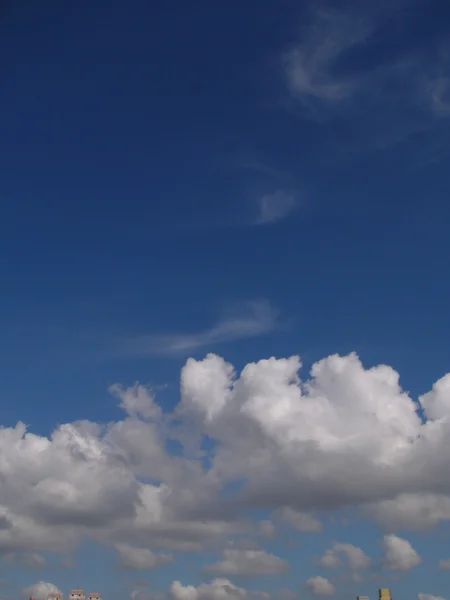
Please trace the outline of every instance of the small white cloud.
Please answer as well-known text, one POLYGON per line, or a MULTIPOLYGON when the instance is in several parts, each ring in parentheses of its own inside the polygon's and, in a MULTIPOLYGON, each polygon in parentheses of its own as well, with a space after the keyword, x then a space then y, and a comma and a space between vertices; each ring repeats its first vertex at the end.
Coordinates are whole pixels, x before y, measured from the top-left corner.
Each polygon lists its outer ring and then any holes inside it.
MULTIPOLYGON (((399 495, 395 498, 376 502, 367 505, 365 511, 376 518, 385 528, 390 529, 401 527, 405 529, 416 529, 427 530, 435 526, 438 522, 450 520, 450 497, 442 494, 426 493, 417 494, 405 493, 399 495)), ((433 418, 433 411, 438 411, 438 404, 431 399, 437 397, 434 390, 422 397, 422 404, 427 410, 428 417, 433 418)), ((439 394, 439 401, 443 401, 445 394, 439 394)))
POLYGON ((342 563, 341 559, 338 554, 331 549, 328 549, 324 554, 319 560, 320 565, 326 568, 334 568, 340 566, 342 563))
POLYGON ((355 571, 367 569, 371 565, 371 560, 361 548, 348 543, 334 543, 332 548, 327 550, 324 555, 320 558, 319 563, 325 567, 335 567, 341 565, 342 562, 340 557, 344 556, 347 564, 349 568, 355 571))
POLYGON ((442 597, 424 593, 418 593, 418 596, 419 600, 446 600, 442 597))
POLYGON ((284 560, 274 555, 261 550, 226 549, 223 553, 222 559, 216 563, 206 566, 204 570, 223 575, 239 575, 243 576, 266 575, 273 575, 285 572, 289 569, 289 564, 284 560))
POLYGON ((159 566, 173 562, 174 558, 173 554, 157 554, 146 548, 139 548, 131 546, 127 544, 117 544, 115 547, 118 553, 121 567, 140 570, 148 570, 153 569, 159 566))
POLYGON ((162 415, 162 411, 159 405, 155 401, 155 397, 153 391, 149 388, 138 383, 125 389, 121 385, 116 383, 109 387, 109 391, 115 396, 120 399, 120 407, 129 415, 133 417, 154 418, 160 418, 162 415))
POLYGON ((421 563, 422 559, 407 540, 401 538, 392 534, 384 536, 383 540, 384 554, 384 563, 385 567, 391 570, 404 571, 408 571, 421 563))
POLYGON ((438 567, 441 569, 446 570, 450 570, 450 558, 448 559, 441 559, 438 564, 438 567))
POLYGON ((270 538, 274 537, 276 534, 277 530, 275 524, 270 520, 261 520, 258 525, 260 534, 265 537, 270 538))
POLYGON ((312 593, 317 596, 329 596, 335 594, 335 589, 333 585, 327 578, 320 576, 315 576, 308 579, 306 583, 307 586, 312 593))
POLYGON ((209 583, 203 583, 196 587, 191 585, 185 586, 178 581, 174 581, 170 587, 170 594, 173 600, 248 600, 252 597, 254 597, 254 593, 242 588, 236 586, 230 580, 223 578, 218 578, 209 583))
POLYGON ((255 222, 256 225, 260 225, 272 223, 279 221, 285 218, 297 208, 298 203, 296 194, 285 190, 279 190, 271 194, 266 195, 259 199, 258 204, 258 215, 255 222))
POLYGON ((309 513, 297 511, 289 507, 283 507, 274 512, 276 517, 277 518, 284 521, 289 524, 295 529, 299 531, 310 532, 319 532, 322 528, 322 523, 309 513))
POLYGON ((22 595, 25 597, 29 597, 33 596, 37 600, 47 600, 49 594, 53 592, 62 593, 60 589, 55 585, 51 583, 43 581, 40 581, 27 587, 22 590, 22 595))

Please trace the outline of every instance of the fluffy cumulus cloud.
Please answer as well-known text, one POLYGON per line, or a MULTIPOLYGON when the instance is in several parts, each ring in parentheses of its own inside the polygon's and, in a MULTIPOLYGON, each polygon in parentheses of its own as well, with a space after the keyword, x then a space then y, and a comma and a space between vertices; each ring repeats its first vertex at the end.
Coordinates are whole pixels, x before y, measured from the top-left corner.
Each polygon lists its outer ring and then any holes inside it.
POLYGON ((246 575, 250 576, 257 575, 272 575, 282 573, 288 570, 289 566, 287 562, 276 556, 268 553, 262 550, 246 549, 238 549, 233 548, 224 550, 222 559, 216 563, 206 566, 205 569, 212 572, 223 575, 246 575))
POLYGON ((324 555, 320 558, 319 563, 325 567, 336 567, 342 565, 343 559, 349 568, 356 571, 367 569, 371 564, 371 560, 362 549, 351 544, 347 543, 334 543, 332 547, 326 551, 324 555))
POLYGON ((366 506, 365 512, 370 515, 375 516, 378 521, 388 529, 404 528, 429 529, 433 527, 441 521, 446 521, 450 519, 450 497, 446 495, 438 493, 403 493, 394 498, 381 501, 366 506))
MULTIPOLYGON (((356 504, 379 519, 402 518, 395 509, 402 499, 409 498, 410 526, 428 525, 429 512, 423 510, 424 487, 430 497, 448 498, 450 482, 442 483, 442 452, 436 452, 437 447, 443 447, 450 431, 447 421, 447 406, 450 402, 446 377, 438 382, 430 393, 420 398, 427 420, 425 424, 417 414, 418 404, 400 388, 398 374, 386 365, 365 369, 356 355, 331 356, 314 364, 308 381, 299 380, 299 358, 265 360, 246 366, 238 378, 230 365, 216 356, 210 355, 203 361, 189 360, 182 374, 182 409, 192 415, 202 433, 216 439, 219 443, 212 470, 224 483, 243 479, 246 483, 237 500, 245 504, 282 509, 285 505, 302 514, 318 507, 323 510, 356 504)), ((447 518, 442 508, 434 519, 447 518)))
POLYGON ((307 513, 294 510, 289 507, 283 507, 275 511, 275 517, 286 523, 296 530, 301 531, 308 531, 312 532, 322 530, 322 523, 312 515, 307 513))
POLYGON ((258 597, 258 594, 252 593, 243 588, 238 587, 229 580, 224 578, 218 578, 209 583, 203 583, 197 587, 193 586, 184 586, 178 581, 173 582, 170 588, 170 593, 173 600, 245 600, 258 597))
POLYGON ((267 538, 274 538, 277 533, 277 529, 275 525, 271 520, 267 519, 268 520, 263 520, 259 522, 258 526, 260 535, 261 535, 267 538))
POLYGON ((173 554, 157 554, 147 548, 138 548, 131 546, 128 544, 117 544, 116 549, 118 553, 120 566, 125 568, 149 570, 161 565, 173 562, 174 558, 173 554))
POLYGON ((335 589, 333 585, 327 578, 320 576, 315 576, 307 579, 306 585, 313 595, 318 596, 330 596, 335 593, 335 589))
POLYGON ((441 559, 438 564, 438 567, 441 569, 446 570, 450 570, 450 559, 441 559))
POLYGON ((391 570, 404 571, 408 571, 421 563, 421 558, 408 541, 392 534, 390 535, 386 535, 383 540, 384 552, 384 563, 386 567, 391 570))
POLYGON ((43 581, 40 581, 22 590, 22 595, 25 597, 33 597, 37 600, 47 600, 49 594, 53 592, 61 593, 61 590, 55 585, 51 583, 43 581))
MULTIPOLYGON (((161 409, 152 390, 139 386, 111 388, 124 412, 122 419, 105 425, 82 420, 57 426, 49 437, 37 436, 20 423, 0 430, 0 554, 37 563, 41 552, 58 551, 67 557, 84 537, 117 548, 121 563, 143 569, 164 564, 175 551, 228 548, 213 568, 220 576, 239 572, 280 572, 286 567, 281 560, 260 549, 227 545, 229 540, 258 535, 260 542, 286 529, 315 532, 321 528, 321 516, 329 510, 350 507, 387 525, 392 532, 398 527, 430 527, 450 517, 450 477, 446 476, 450 435, 450 374, 438 381, 427 394, 415 401, 400 387, 398 374, 386 364, 365 369, 357 355, 329 356, 313 365, 309 377, 300 379, 300 358, 271 358, 246 365, 240 374, 222 358, 211 354, 202 360, 189 359, 181 371, 181 399, 171 415, 161 409), (251 508, 266 511, 265 521, 252 522, 251 508), (175 443, 180 450, 174 454, 168 451, 175 443), (417 416, 419 405, 425 418, 417 416)), ((420 560, 406 541, 391 536, 385 537, 386 565, 402 570, 420 560)), ((349 544, 333 546, 325 561, 344 560, 349 565, 365 564, 364 554, 349 544)))

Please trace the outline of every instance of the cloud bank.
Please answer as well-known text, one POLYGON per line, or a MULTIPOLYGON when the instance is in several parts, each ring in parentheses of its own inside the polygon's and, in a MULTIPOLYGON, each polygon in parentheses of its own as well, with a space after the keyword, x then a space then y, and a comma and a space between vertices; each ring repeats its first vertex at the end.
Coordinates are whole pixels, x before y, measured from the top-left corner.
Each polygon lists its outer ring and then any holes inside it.
MULTIPOLYGON (((93 539, 116 548, 119 564, 128 568, 147 569, 172 561, 173 552, 223 548, 219 561, 204 568, 218 575, 277 574, 289 568, 283 560, 251 544, 227 544, 231 540, 275 535, 277 528, 291 526, 301 531, 318 531, 328 512, 345 507, 360 517, 371 518, 390 527, 383 541, 386 568, 406 572, 422 560, 406 540, 390 533, 399 527, 428 528, 449 519, 450 480, 446 468, 450 438, 450 374, 437 381, 428 392, 415 401, 400 387, 398 372, 385 364, 366 369, 356 354, 328 356, 314 364, 307 379, 300 379, 301 360, 296 356, 249 363, 239 373, 221 357, 210 353, 202 360, 188 359, 181 373, 181 398, 173 413, 167 414, 158 405, 154 391, 140 385, 112 388, 124 413, 123 420, 104 424, 84 420, 57 426, 49 438, 30 433, 23 423, 0 429, 0 554, 4 557, 28 556, 34 562, 41 551, 55 551, 68 555, 84 539, 93 539), (252 519, 252 507, 268 511, 264 522, 252 519), (166 450, 173 440, 183 449, 175 455, 166 450), (398 507, 404 504, 406 519, 398 507)), ((335 543, 321 559, 327 567, 342 562, 355 571, 369 567, 370 561, 363 550, 346 543, 335 543)))

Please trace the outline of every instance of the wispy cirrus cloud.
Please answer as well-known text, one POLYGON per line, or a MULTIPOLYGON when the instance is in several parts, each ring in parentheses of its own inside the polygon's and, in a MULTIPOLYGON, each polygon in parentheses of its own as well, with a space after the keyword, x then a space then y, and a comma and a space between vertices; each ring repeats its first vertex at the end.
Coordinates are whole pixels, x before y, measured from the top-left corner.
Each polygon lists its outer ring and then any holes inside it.
POLYGON ((352 119, 352 132, 358 126, 366 137, 370 131, 377 140, 375 145, 395 143, 418 131, 426 129, 437 121, 450 116, 450 56, 448 39, 441 35, 422 35, 415 44, 410 44, 410 36, 414 36, 414 27, 421 29, 413 20, 405 2, 399 1, 390 4, 366 2, 359 4, 352 2, 338 11, 330 8, 311 9, 309 20, 297 42, 282 55, 282 65, 286 83, 293 99, 314 118, 345 116, 352 119), (385 47, 392 47, 392 56, 386 61, 385 47), (403 23, 401 28, 394 23, 403 23), (411 34, 407 33, 410 24, 411 34))
POLYGON ((336 71, 336 67, 342 55, 364 41, 370 34, 372 28, 368 21, 356 18, 352 15, 339 12, 321 10, 313 16, 311 27, 298 44, 283 56, 283 60, 288 84, 293 94, 305 104, 309 104, 315 100, 334 102, 342 101, 355 93, 358 87, 358 80, 354 77, 336 71))
POLYGON ((120 345, 124 354, 131 356, 150 356, 154 355, 169 356, 183 355, 196 350, 210 346, 264 335, 274 330, 278 324, 278 312, 265 300, 246 302, 227 314, 210 327, 196 332, 187 332, 164 334, 146 334, 133 337, 123 341, 120 345))
POLYGON ((274 193, 265 195, 258 200, 258 214, 254 223, 256 225, 265 225, 274 223, 283 220, 297 209, 298 205, 298 195, 293 192, 285 190, 278 190, 274 193))

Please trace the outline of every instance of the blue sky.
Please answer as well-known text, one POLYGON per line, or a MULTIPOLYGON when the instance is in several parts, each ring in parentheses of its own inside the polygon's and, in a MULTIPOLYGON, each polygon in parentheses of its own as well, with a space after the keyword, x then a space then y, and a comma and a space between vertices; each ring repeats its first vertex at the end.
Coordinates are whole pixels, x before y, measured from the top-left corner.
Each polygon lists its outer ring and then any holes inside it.
POLYGON ((2 292, 0 299, 0 353, 2 368, 0 507, 6 525, 0 540, 6 600, 26 589, 44 600, 52 584, 67 593, 70 587, 96 588, 112 598, 194 600, 262 597, 255 590, 280 598, 374 594, 379 586, 390 585, 396 595, 446 596, 448 569, 437 563, 447 558, 450 482, 445 474, 450 386, 443 377, 449 370, 448 144, 450 133, 450 6, 441 1, 399 0, 392 2, 205 2, 45 2, 10 0, 0 10, 0 156, 1 174, 0 233, 2 292), (371 560, 366 567, 351 568, 349 544, 362 549, 371 560), (302 384, 295 384, 296 363, 282 360, 300 355, 302 384), (240 589, 217 589, 216 577, 225 577, 240 589), (423 424, 414 419, 417 407, 424 410, 423 424), (19 421, 27 424, 29 435, 14 428, 19 421), (324 566, 328 549, 337 565, 324 566), (192 533, 196 523, 206 523, 203 533, 192 533), (143 494, 160 498, 147 506, 143 494), (432 394, 417 402, 440 379, 432 394))

